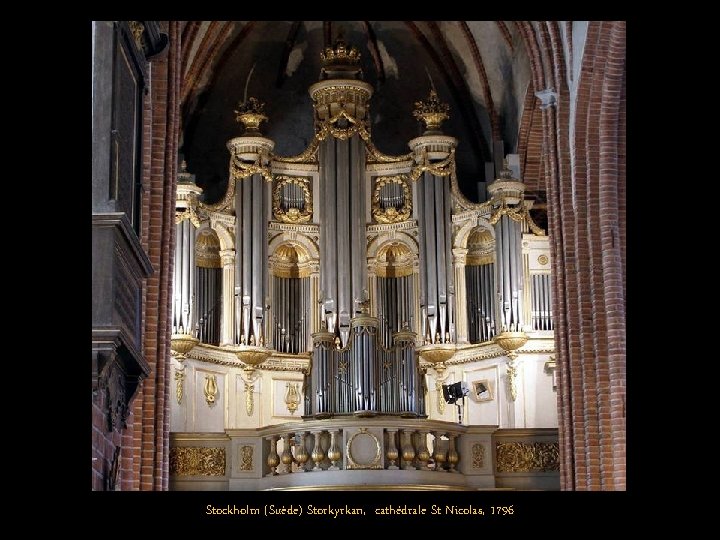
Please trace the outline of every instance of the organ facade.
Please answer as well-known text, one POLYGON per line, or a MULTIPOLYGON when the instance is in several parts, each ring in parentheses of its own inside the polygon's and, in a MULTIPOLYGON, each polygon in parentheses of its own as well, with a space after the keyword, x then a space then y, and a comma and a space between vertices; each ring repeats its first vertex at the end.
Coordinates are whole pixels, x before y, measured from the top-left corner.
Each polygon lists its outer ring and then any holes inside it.
POLYGON ((557 488, 557 423, 548 236, 531 218, 532 201, 525 200, 524 187, 513 154, 487 187, 487 201, 474 204, 458 189, 454 151, 461 142, 441 130, 450 112, 432 87, 427 97, 415 103, 414 117, 422 124, 423 134, 409 141, 406 155, 386 155, 373 144, 370 110, 374 88, 363 79, 359 52, 341 41, 323 51, 320 79, 309 88, 315 136, 305 151, 292 157, 274 154, 274 142, 261 134, 268 120, 262 101, 250 97, 234 110, 242 133, 229 141, 229 179, 226 194, 215 204, 203 203, 192 174, 183 169, 178 180, 172 309, 172 340, 175 395, 171 407, 171 486, 175 489, 246 489, 321 488, 357 485, 468 489, 502 487, 557 488), (465 381, 470 392, 459 410, 444 399, 443 386, 465 381))

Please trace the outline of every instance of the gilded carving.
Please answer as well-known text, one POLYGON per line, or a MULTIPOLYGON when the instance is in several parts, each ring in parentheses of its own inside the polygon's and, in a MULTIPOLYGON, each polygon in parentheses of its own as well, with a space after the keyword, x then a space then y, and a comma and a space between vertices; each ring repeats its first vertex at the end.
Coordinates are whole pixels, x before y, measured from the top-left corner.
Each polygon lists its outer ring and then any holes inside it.
POLYGON ((197 195, 191 192, 187 197, 188 205, 183 212, 176 212, 175 219, 175 223, 178 224, 188 218, 196 229, 200 226, 200 215, 198 212, 198 202, 197 195))
POLYGON ((245 392, 246 412, 247 416, 252 416, 254 411, 254 385, 245 383, 245 392))
MULTIPOLYGON (((311 275, 313 268, 313 261, 304 246, 294 243, 287 242, 279 245, 275 250, 269 261, 270 265, 270 271, 273 276, 284 278, 305 278, 311 275)), ((292 232, 288 235, 292 238, 293 234, 292 232)))
POLYGON ((310 188, 310 179, 303 177, 276 176, 276 184, 273 193, 273 213, 276 219, 283 222, 290 223, 304 223, 310 221, 312 214, 312 194, 310 188), (285 209, 282 208, 282 196, 283 188, 288 185, 295 185, 301 188, 303 195, 303 208, 292 207, 285 209))
POLYGON ((539 256, 537 260, 540 265, 547 265, 549 261, 549 259, 547 255, 543 254, 539 256))
POLYGON ((224 448, 209 447, 172 447, 170 451, 169 467, 171 475, 182 476, 224 476, 226 457, 224 448))
POLYGON ((413 275, 413 266, 416 260, 411 250, 402 242, 393 242, 386 245, 379 250, 375 260, 374 271, 377 276, 382 277, 401 277, 413 275))
POLYGON ((221 268, 220 247, 220 242, 216 233, 212 229, 206 228, 200 230, 196 238, 195 247, 195 262, 197 266, 204 268, 221 268))
POLYGON ((366 143, 366 148, 368 156, 370 162, 389 163, 399 163, 410 160, 413 155, 413 151, 406 154, 396 156, 385 154, 378 150, 368 136, 367 140, 363 137, 366 143))
POLYGON ((240 447, 239 457, 240 456, 239 470, 244 471, 249 471, 253 470, 252 464, 254 448, 248 445, 245 445, 240 447))
POLYGON ((513 402, 517 399, 517 367, 512 358, 507 362, 507 374, 508 382, 510 390, 510 397, 513 402))
POLYGON ((373 434, 368 432, 367 428, 361 427, 358 431, 354 433, 348 440, 346 444, 345 453, 348 461, 347 468, 348 470, 353 469, 357 470, 378 469, 382 468, 380 462, 382 453, 379 439, 373 434), (352 444, 357 437, 370 438, 375 445, 376 451, 375 455, 369 463, 358 463, 352 453, 352 444))
POLYGON ((506 215, 514 221, 519 222, 525 221, 532 232, 538 236, 545 236, 545 231, 535 224, 526 206, 523 203, 521 206, 515 207, 511 207, 504 205, 500 206, 488 220, 491 225, 495 225, 502 215, 506 215))
POLYGON ((317 161, 317 153, 321 140, 315 136, 308 147, 300 154, 293 156, 284 157, 282 156, 273 156, 273 160, 284 163, 311 163, 317 161))
POLYGON ((496 444, 497 472, 547 472, 559 470, 559 442, 510 442, 496 444))
POLYGON ((267 121, 268 117, 264 113, 265 104, 253 97, 250 98, 238 104, 238 109, 234 111, 236 114, 236 121, 243 124, 246 134, 257 134, 260 125, 263 121, 267 121))
POLYGON ((477 443, 472 446, 472 468, 477 469, 481 469, 484 467, 485 451, 485 445, 477 443))
POLYGON ((205 379, 204 392, 206 401, 209 407, 215 405, 216 398, 218 391, 217 382, 217 378, 215 374, 210 375, 205 375, 205 379))
POLYGON ((185 379, 184 367, 175 370, 176 394, 177 403, 181 404, 183 396, 184 390, 184 377, 185 379))
POLYGON ((394 175, 396 176, 379 177, 376 182, 372 200, 372 214, 376 222, 381 223, 393 223, 405 221, 410 217, 412 209, 412 198, 406 175, 394 175), (386 208, 381 208, 381 194, 384 187, 389 184, 398 184, 402 187, 403 201, 402 205, 398 208, 395 206, 390 206, 386 208))
POLYGON ((300 396, 298 388, 298 383, 292 383, 288 382, 286 385, 286 392, 284 400, 289 411, 293 414, 297 411, 300 400, 300 396))
POLYGON ((143 52, 143 35, 145 28, 144 24, 140 21, 128 21, 129 26, 138 49, 143 52))
POLYGON ((231 180, 230 184, 234 185, 235 184, 234 180, 240 180, 256 174, 261 174, 266 181, 272 181, 272 174, 269 168, 261 163, 268 160, 263 153, 259 153, 258 158, 255 162, 251 164, 245 162, 236 155, 232 155, 230 163, 230 174, 231 180))
POLYGON ((424 101, 419 101, 415 102, 415 109, 412 115, 425 123, 427 130, 432 131, 439 130, 443 121, 450 118, 449 113, 449 105, 445 103, 440 102, 437 94, 433 86, 430 92, 428 99, 424 101))
POLYGON ((410 177, 413 181, 417 181, 424 172, 429 172, 436 176, 441 176, 441 177, 450 175, 454 169, 454 161, 455 149, 452 148, 447 158, 437 163, 430 163, 426 147, 422 152, 422 162, 411 170, 410 177))

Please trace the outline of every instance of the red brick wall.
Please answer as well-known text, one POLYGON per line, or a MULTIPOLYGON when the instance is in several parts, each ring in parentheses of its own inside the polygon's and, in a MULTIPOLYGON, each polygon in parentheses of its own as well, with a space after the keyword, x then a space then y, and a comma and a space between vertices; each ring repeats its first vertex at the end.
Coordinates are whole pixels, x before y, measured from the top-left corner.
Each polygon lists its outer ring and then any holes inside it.
POLYGON ((121 490, 166 490, 168 486, 169 419, 169 395, 170 335, 169 320, 172 280, 175 233, 174 220, 177 156, 180 77, 180 28, 178 22, 161 22, 161 31, 168 33, 170 40, 169 48, 161 58, 155 59, 149 64, 149 91, 144 100, 143 153, 143 196, 141 242, 154 268, 154 274, 145 282, 142 314, 143 334, 143 354, 151 369, 150 375, 142 383, 132 402, 126 430, 107 432, 107 421, 102 412, 103 402, 93 403, 92 433, 93 445, 92 489, 104 489, 104 477, 109 470, 116 446, 121 445, 121 455, 119 479, 121 490))
MULTIPOLYGON (((570 141, 569 92, 564 54, 557 22, 519 22, 517 26, 526 46, 531 63, 534 88, 553 88, 558 94, 557 106, 542 110, 543 137, 541 167, 547 185, 549 228, 553 261, 554 314, 557 320, 555 335, 559 373, 558 400, 562 488, 568 490, 621 490, 626 488, 625 413, 625 103, 625 26, 623 22, 593 22, 589 24, 578 83, 574 137, 570 141), (571 147, 575 155, 571 164, 570 155, 571 147)), ((526 161, 531 152, 529 144, 525 147, 526 161)))
POLYGON ((535 95, 535 89, 531 80, 528 86, 524 102, 518 137, 518 150, 520 165, 521 177, 526 186, 526 192, 546 191, 542 158, 543 130, 542 113, 535 95))

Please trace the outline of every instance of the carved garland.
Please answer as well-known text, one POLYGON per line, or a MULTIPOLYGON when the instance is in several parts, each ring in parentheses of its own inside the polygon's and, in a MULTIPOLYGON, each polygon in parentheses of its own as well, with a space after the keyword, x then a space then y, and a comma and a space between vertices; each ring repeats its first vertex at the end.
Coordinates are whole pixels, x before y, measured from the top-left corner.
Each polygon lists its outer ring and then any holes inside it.
POLYGON ((545 231, 536 225, 530 215, 527 207, 523 204, 518 207, 500 206, 488 220, 491 225, 495 225, 499 220, 502 215, 506 215, 514 221, 519 222, 526 221, 531 231, 538 236, 545 236, 545 231))
POLYGON ((451 166, 454 162, 455 150, 456 149, 452 148, 447 158, 437 163, 430 163, 426 147, 422 152, 422 164, 418 165, 411 170, 410 177, 413 181, 417 181, 424 172, 429 172, 436 176, 449 176, 455 168, 451 166))
POLYGON ((312 214, 312 194, 309 187, 310 183, 310 179, 305 177, 295 177, 279 175, 275 177, 277 181, 273 194, 273 212, 275 217, 280 221, 288 223, 304 223, 310 221, 312 214), (296 184, 302 188, 304 195, 304 208, 302 211, 296 208, 291 208, 287 210, 282 210, 281 205, 282 191, 284 186, 290 184, 296 184))
POLYGON ((407 180, 407 175, 397 175, 393 176, 381 177, 377 179, 372 201, 372 213, 377 223, 393 223, 405 221, 410 217, 412 209, 412 198, 407 180), (384 209, 380 207, 380 196, 383 186, 392 183, 396 183, 402 186, 404 201, 403 205, 399 210, 394 207, 390 207, 384 209))
POLYGON ((262 165, 263 161, 266 161, 266 156, 262 153, 260 153, 257 160, 252 164, 245 163, 236 155, 232 155, 230 163, 230 174, 231 180, 237 180, 246 178, 255 174, 261 174, 266 181, 272 181, 272 175, 269 168, 262 165))

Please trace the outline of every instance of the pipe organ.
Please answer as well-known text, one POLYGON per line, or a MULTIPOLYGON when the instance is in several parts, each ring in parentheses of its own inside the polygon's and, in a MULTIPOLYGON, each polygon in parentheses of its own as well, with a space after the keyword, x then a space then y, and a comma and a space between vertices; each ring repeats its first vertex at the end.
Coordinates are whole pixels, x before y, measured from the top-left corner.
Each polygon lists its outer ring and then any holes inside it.
POLYGON ((424 134, 409 141, 409 153, 397 156, 383 154, 373 144, 369 112, 373 87, 363 80, 359 51, 341 41, 323 51, 320 80, 308 89, 313 103, 314 138, 304 152, 293 157, 274 154, 274 142, 261 134, 260 126, 268 120, 262 103, 253 97, 241 103, 235 112, 245 131, 228 142, 230 173, 226 195, 216 204, 202 203, 191 175, 183 169, 178 182, 172 332, 235 353, 250 371, 270 356, 310 358, 303 388, 304 417, 321 418, 342 415, 370 416, 384 414, 420 417, 426 416, 426 382, 424 371, 431 364, 441 365, 459 349, 489 343, 505 333, 553 330, 548 264, 532 250, 547 239, 531 219, 522 181, 514 177, 508 165, 488 187, 489 201, 476 205, 461 194, 455 174, 455 151, 458 141, 440 130, 450 111, 432 88, 428 99, 416 102, 414 115, 424 125, 424 134))

